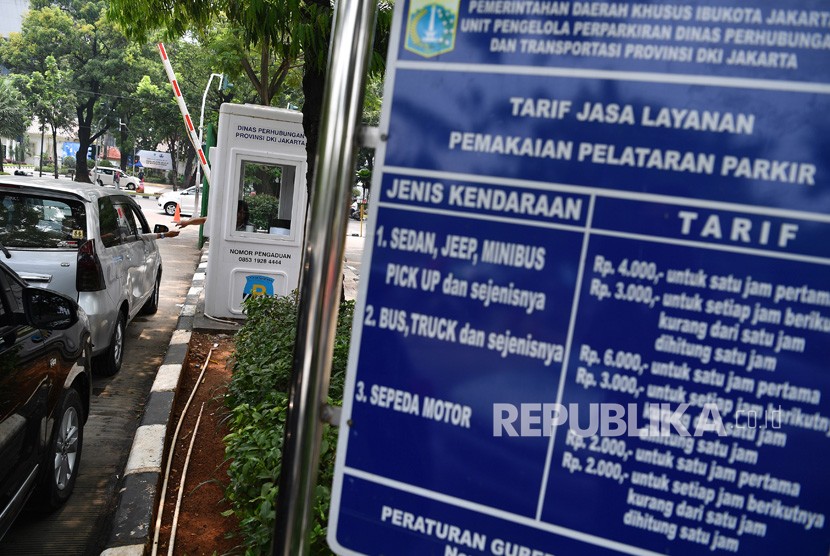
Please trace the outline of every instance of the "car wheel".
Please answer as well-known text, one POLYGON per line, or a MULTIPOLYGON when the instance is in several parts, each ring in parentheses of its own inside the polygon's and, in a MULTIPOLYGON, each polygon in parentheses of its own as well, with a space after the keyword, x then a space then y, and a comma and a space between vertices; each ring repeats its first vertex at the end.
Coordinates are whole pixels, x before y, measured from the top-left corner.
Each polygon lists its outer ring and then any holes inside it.
POLYGON ((102 180, 98 179, 100 180, 97 180, 97 185, 103 187, 104 184, 103 184, 102 180))
POLYGON ((127 189, 130 190, 135 190, 136 188, 135 184, 131 182, 127 183, 127 189))
POLYGON ((80 465, 83 441, 83 424, 84 420, 83 409, 80 397, 75 389, 71 388, 65 392, 60 410, 56 417, 53 435, 44 463, 42 481, 39 494, 43 509, 50 510, 56 509, 65 503, 73 491, 80 465))
POLYGON ((171 216, 174 216, 177 204, 173 202, 172 202, 165 204, 164 209, 165 213, 171 216))
POLYGON ((96 357, 93 365, 93 369, 98 375, 105 376, 111 376, 117 373, 120 369, 123 357, 126 322, 125 316, 123 312, 119 312, 118 318, 110 341, 110 345, 105 352, 96 357))
POLYGON ((142 308, 141 313, 147 315, 152 315, 156 313, 158 309, 159 305, 160 291, 160 279, 162 275, 158 274, 155 281, 155 285, 152 294, 145 304, 142 308))

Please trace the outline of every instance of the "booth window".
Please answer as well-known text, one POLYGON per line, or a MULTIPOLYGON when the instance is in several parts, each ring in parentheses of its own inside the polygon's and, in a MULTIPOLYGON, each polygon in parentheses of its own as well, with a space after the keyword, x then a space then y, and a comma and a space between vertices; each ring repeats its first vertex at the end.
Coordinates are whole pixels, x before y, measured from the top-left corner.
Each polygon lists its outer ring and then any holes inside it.
POLYGON ((238 204, 236 231, 242 231, 288 235, 291 227, 297 167, 290 164, 267 163, 258 161, 242 160, 239 188, 237 197, 238 204))

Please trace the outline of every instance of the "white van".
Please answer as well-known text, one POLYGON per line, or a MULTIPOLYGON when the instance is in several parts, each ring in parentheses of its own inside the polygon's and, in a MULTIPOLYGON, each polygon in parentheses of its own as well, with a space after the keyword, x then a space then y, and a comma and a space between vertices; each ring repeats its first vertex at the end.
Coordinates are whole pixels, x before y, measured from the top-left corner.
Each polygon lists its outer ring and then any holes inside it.
MULTIPOLYGON (((0 249, 5 256, 3 261, 32 285, 48 288, 69 296, 78 303, 88 316, 93 346, 93 368, 98 374, 112 375, 121 368, 126 325, 139 313, 153 314, 157 311, 162 267, 161 256, 148 223, 137 203, 129 196, 112 189, 63 180, 0 176, 0 249)), ((166 227, 157 225, 155 232, 166 231, 166 227)))
POLYGON ((113 167, 95 167, 92 171, 92 178, 93 182, 100 186, 112 186, 116 185, 123 174, 120 169, 113 167))

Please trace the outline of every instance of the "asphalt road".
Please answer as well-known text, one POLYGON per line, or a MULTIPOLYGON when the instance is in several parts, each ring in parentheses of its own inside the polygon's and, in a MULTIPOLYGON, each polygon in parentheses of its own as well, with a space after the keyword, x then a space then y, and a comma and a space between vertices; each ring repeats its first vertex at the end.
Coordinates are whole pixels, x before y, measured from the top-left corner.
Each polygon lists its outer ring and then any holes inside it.
MULTIPOLYGON (((157 370, 163 359, 200 256, 197 244, 198 228, 187 227, 178 238, 159 241, 163 264, 163 272, 159 311, 153 316, 138 316, 127 328, 124 361, 121 371, 113 377, 94 379, 91 413, 85 428, 80 471, 73 495, 63 508, 46 517, 23 514, 0 543, 0 555, 60 554, 66 556, 100 554, 107 540, 116 505, 121 477, 133 438, 157 370)), ((159 211, 154 198, 138 200, 150 224, 162 223, 174 228, 171 218, 159 211)))

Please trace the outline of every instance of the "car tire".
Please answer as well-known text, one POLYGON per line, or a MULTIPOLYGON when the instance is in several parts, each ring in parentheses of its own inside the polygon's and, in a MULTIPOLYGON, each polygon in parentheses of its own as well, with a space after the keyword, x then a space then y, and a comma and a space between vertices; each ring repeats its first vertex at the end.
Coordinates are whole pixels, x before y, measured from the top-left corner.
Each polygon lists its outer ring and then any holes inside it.
POLYGON ((97 185, 103 187, 104 184, 103 184, 102 180, 98 179, 100 180, 97 180, 97 185))
POLYGON ((126 186, 128 190, 135 190, 136 188, 135 184, 131 182, 128 182, 126 186))
POLYGON ((171 202, 164 205, 164 209, 165 213, 171 216, 174 216, 175 214, 177 204, 173 202, 171 202))
POLYGON ((96 357, 93 363, 93 369, 98 376, 112 376, 120 370, 123 359, 125 335, 126 323, 126 318, 123 311, 120 311, 110 340, 110 344, 106 351, 96 357))
POLYGON ((159 307, 160 289, 160 284, 161 274, 159 273, 156 278, 153 291, 149 299, 145 303, 140 312, 145 315, 152 315, 156 313, 159 307))
POLYGON ((85 419, 80 396, 75 389, 71 388, 64 393, 62 402, 54 424, 54 429, 45 458, 39 491, 36 495, 39 499, 41 508, 46 511, 53 511, 65 503, 73 491, 80 466, 83 442, 83 424, 85 419))

